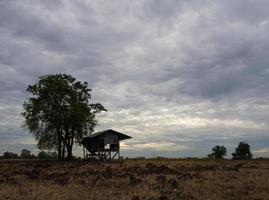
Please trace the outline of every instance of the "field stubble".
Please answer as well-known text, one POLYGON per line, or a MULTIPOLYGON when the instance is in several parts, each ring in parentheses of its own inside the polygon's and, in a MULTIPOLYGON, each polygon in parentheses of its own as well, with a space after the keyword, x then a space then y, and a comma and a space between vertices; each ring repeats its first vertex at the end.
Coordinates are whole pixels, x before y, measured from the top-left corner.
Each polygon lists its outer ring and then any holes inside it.
POLYGON ((269 199, 269 160, 234 161, 228 160, 194 160, 172 159, 146 159, 144 160, 126 160, 122 162, 108 163, 100 162, 78 161, 63 162, 57 161, 19 160, 0 160, 0 199, 42 199, 47 200, 62 199, 71 199, 114 200, 176 200, 180 199, 191 200, 201 199, 202 200, 227 200, 237 200, 241 199, 256 200, 269 199))

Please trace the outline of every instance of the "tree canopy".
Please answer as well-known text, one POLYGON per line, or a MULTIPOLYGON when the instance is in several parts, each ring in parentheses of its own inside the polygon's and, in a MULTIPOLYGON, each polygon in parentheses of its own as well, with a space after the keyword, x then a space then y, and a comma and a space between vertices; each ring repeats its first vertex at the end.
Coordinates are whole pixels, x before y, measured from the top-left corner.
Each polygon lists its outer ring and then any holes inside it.
POLYGON ((220 146, 218 145, 212 148, 212 155, 211 153, 212 157, 213 157, 217 159, 222 159, 225 155, 226 157, 227 151, 227 150, 224 146, 220 146))
POLYGON ((20 158, 24 159, 28 159, 31 158, 31 151, 27 149, 22 149, 21 151, 20 158))
POLYGON ((66 151, 68 159, 72 158, 72 149, 74 142, 79 142, 82 138, 84 136, 93 131, 97 123, 95 118, 96 114, 107 110, 99 103, 92 104, 88 101, 92 98, 90 93, 92 90, 88 88, 88 83, 86 82, 82 83, 70 75, 62 74, 57 74, 53 75, 47 75, 39 77, 39 80, 34 84, 28 86, 27 91, 33 94, 31 97, 25 101, 23 106, 24 110, 22 114, 25 118, 24 125, 34 136, 37 141, 37 144, 40 149, 57 149, 58 153, 58 159, 65 158, 66 151))
POLYGON ((250 150, 250 146, 249 144, 244 142, 240 142, 237 148, 236 148, 234 153, 232 153, 232 159, 238 160, 245 159, 250 159, 252 158, 252 154, 250 150))

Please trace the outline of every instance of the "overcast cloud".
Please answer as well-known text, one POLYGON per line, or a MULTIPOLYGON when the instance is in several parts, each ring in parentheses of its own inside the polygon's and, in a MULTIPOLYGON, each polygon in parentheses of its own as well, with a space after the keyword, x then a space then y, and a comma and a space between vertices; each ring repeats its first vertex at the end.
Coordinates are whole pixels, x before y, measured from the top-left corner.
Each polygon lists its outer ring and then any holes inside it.
MULTIPOLYGON (((23 103, 28 95, 25 90, 28 85, 34 83, 41 75, 57 73, 68 73, 83 81, 87 81, 92 89, 93 101, 102 103, 109 111, 99 116, 99 124, 95 131, 111 128, 132 136, 134 138, 123 143, 123 156, 206 156, 214 145, 225 145, 228 149, 228 154, 232 153, 238 142, 243 141, 250 143, 255 156, 269 156, 269 12, 269 0, 204 0, 129 0, 100 0, 96 1, 68 0, 60 1, 54 0, 38 1, 22 0, 0 0, 0 153, 8 150, 17 152, 26 147, 37 152, 32 135, 21 127, 23 119, 20 115, 23 103)), ((80 151, 79 146, 75 151, 80 151)))

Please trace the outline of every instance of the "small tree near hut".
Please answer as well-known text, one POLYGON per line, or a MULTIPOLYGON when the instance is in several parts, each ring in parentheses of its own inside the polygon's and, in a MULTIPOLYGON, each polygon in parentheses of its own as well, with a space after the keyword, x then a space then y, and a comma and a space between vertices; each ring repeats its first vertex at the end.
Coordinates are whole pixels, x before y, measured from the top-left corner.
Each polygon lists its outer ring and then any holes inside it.
POLYGON ((49 75, 41 76, 35 84, 28 86, 27 91, 31 93, 32 95, 23 105, 24 110, 22 114, 25 118, 24 125, 34 136, 37 141, 37 144, 40 149, 57 149, 58 160, 63 158, 72 159, 72 149, 74 142, 80 142, 81 139, 91 131, 92 133, 97 122, 95 118, 96 114, 106 110, 100 103, 90 104, 91 94, 91 89, 88 88, 87 82, 82 83, 70 75, 62 74, 56 74, 54 75, 49 75))

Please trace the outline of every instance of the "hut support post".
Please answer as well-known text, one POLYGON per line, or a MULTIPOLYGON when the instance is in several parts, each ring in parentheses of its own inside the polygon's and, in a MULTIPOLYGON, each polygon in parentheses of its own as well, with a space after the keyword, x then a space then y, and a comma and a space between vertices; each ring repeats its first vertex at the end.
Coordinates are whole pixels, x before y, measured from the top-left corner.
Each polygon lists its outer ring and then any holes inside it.
POLYGON ((85 149, 83 145, 83 157, 85 160, 85 149))
POLYGON ((118 146, 118 159, 120 159, 120 143, 118 146))

